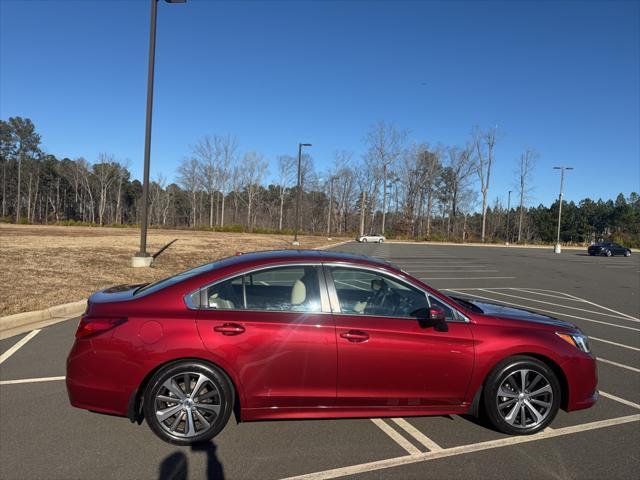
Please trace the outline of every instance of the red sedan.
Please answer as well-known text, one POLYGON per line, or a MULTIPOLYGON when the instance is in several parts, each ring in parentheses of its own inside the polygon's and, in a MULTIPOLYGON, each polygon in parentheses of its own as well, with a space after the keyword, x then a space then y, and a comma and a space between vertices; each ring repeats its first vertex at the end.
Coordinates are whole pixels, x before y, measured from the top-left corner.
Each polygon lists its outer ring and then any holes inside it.
POLYGON ((497 430, 510 434, 533 434, 549 425, 560 407, 568 411, 591 407, 598 398, 596 367, 586 336, 573 324, 527 311, 487 303, 445 296, 387 262, 359 255, 314 251, 271 251, 236 256, 204 265, 153 284, 115 287, 91 295, 77 330, 75 343, 68 357, 66 382, 71 405, 92 411, 125 416, 134 422, 146 419, 151 429, 163 440, 180 445, 211 439, 223 429, 233 411, 239 421, 274 419, 408 416, 485 413, 497 430))

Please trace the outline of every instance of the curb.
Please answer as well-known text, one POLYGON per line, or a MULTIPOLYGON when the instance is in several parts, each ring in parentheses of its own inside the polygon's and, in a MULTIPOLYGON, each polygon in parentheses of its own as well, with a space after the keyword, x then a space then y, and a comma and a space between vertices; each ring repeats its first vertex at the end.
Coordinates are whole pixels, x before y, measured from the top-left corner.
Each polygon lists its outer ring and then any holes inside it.
POLYGON ((352 242, 354 240, 345 240, 347 241, 343 241, 327 245, 321 247, 317 247, 314 249, 319 250, 324 250, 352 242))
POLYGON ((0 339, 4 339, 38 327, 43 327, 73 318, 83 313, 86 308, 87 299, 55 306, 42 310, 22 313, 0 317, 0 339))

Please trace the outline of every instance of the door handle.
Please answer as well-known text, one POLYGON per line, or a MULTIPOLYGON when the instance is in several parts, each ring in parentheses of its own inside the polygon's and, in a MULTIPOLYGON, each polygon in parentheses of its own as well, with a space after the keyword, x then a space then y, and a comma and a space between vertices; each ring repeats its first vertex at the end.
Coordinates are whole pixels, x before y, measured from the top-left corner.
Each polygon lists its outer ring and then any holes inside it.
POLYGON ((245 328, 239 324, 233 323, 225 323, 222 325, 213 327, 213 331, 229 336, 233 335, 237 335, 245 332, 245 328))
POLYGON ((351 342, 358 343, 364 342, 369 340, 369 335, 365 332, 357 330, 351 330, 340 334, 340 338, 344 338, 351 342))

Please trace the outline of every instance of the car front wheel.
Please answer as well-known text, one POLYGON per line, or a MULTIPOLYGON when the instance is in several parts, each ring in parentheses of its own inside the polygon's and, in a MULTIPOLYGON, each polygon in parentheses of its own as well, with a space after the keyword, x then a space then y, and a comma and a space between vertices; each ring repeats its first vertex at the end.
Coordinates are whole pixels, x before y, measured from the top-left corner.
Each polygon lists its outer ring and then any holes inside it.
POLYGON ((631 256, 631 252, 630 251, 626 251, 625 253, 625 257, 629 257, 631 256))
POLYGON ((607 257, 611 257, 612 255, 612 254, 611 250, 607 250, 606 249, 605 254, 607 257))
POLYGON ((169 365, 159 370, 149 382, 144 392, 143 408, 145 417, 152 431, 164 441, 178 445, 188 445, 196 442, 209 441, 224 428, 233 410, 234 398, 233 386, 225 373, 216 367, 200 362, 187 361, 169 365))
POLYGON ((499 363, 487 378, 483 395, 484 409, 491 423, 500 431, 507 434, 516 435, 534 434, 542 430, 552 422, 557 413, 560 403, 561 391, 559 382, 553 371, 543 362, 528 356, 515 356, 506 359, 499 363))

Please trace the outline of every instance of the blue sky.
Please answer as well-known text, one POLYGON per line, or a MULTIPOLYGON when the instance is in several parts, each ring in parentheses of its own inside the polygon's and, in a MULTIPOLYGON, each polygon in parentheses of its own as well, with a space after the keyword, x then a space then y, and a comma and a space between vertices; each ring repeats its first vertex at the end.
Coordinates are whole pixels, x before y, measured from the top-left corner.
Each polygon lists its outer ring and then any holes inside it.
MULTIPOLYGON (((297 142, 312 142, 310 151, 320 171, 330 166, 334 149, 352 150, 358 157, 366 150, 362 140, 371 125, 381 119, 409 131, 410 138, 435 144, 464 144, 474 124, 484 128, 498 124, 499 140, 489 199, 503 198, 513 185, 516 159, 527 146, 541 153, 534 176, 536 187, 530 203, 551 203, 557 196, 559 176, 553 165, 574 165, 566 180, 565 199, 608 198, 640 190, 640 2, 631 2, 257 2, 219 2, 191 0, 181 5, 159 4, 152 156, 152 178, 160 172, 172 180, 178 163, 202 135, 216 133, 238 135, 242 150, 257 150, 274 163, 279 154, 295 154, 297 142)), ((18 115, 32 118, 42 136, 44 149, 60 157, 84 157, 93 162, 102 151, 113 153, 120 161, 129 160, 134 177, 141 178, 143 156, 149 16, 149 1, 72 1, 0 0, 0 118, 18 115)))

